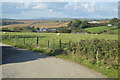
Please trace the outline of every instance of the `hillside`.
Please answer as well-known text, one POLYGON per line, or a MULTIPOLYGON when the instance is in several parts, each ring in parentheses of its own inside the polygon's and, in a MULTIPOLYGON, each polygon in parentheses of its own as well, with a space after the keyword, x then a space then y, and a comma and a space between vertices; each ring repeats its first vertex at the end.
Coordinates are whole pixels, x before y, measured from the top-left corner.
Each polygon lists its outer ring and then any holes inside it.
POLYGON ((31 26, 33 26, 41 28, 55 28, 63 26, 67 26, 68 22, 62 23, 64 22, 59 23, 61 22, 49 22, 45 23, 37 23, 31 26))
POLYGON ((1 27, 10 27, 8 28, 17 27, 25 27, 32 26, 42 28, 54 28, 63 26, 67 26, 68 22, 60 22, 62 23, 58 22, 43 22, 39 23, 33 23, 19 24, 13 24, 4 26, 0 26, 1 27))
POLYGON ((86 30, 90 32, 99 32, 113 28, 116 28, 118 26, 110 26, 112 27, 108 26, 101 26, 97 27, 86 28, 83 30, 86 30))

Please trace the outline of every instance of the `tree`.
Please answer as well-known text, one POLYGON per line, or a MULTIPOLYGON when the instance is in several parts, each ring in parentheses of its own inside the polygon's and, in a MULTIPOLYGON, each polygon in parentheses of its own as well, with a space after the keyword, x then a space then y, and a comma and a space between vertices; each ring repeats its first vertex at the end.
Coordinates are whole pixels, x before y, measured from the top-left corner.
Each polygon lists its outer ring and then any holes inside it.
POLYGON ((113 25, 117 25, 119 21, 118 20, 117 18, 113 18, 108 22, 113 25))
POLYGON ((73 24, 71 25, 74 27, 79 27, 79 26, 81 23, 81 21, 79 20, 74 20, 73 24))
POLYGON ((68 27, 70 27, 71 26, 73 22, 72 21, 68 23, 68 27))
POLYGON ((68 24, 68 27, 79 27, 79 26, 81 23, 81 21, 79 20, 75 20, 71 22, 68 24))
POLYGON ((71 30, 69 28, 65 27, 59 27, 57 30, 57 32, 62 33, 71 33, 71 30))
POLYGON ((84 28, 89 27, 88 21, 83 21, 79 26, 80 29, 84 28))

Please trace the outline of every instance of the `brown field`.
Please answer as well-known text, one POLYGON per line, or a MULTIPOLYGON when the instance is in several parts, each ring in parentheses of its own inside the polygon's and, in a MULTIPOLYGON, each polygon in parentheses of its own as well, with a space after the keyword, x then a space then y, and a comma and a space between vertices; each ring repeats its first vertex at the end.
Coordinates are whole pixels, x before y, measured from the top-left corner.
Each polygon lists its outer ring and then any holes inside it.
POLYGON ((11 28, 16 27, 26 27, 31 25, 29 24, 12 24, 12 25, 0 26, 1 27, 7 27, 11 28))
POLYGON ((32 26, 42 28, 55 28, 63 26, 67 26, 68 22, 60 22, 62 23, 58 22, 44 22, 40 23, 36 23, 32 24, 34 23, 29 24, 31 23, 21 24, 15 24, 3 26, 0 26, 1 27, 7 27, 11 28, 16 27, 25 27, 32 26))
POLYGON ((46 23, 37 23, 31 26, 33 26, 41 28, 54 28, 63 26, 67 26, 68 23, 66 22, 67 23, 54 22, 50 22, 46 23))
POLYGON ((21 22, 28 23, 32 23, 45 22, 51 22, 47 20, 13 20, 11 21, 3 21, 6 22, 21 22))

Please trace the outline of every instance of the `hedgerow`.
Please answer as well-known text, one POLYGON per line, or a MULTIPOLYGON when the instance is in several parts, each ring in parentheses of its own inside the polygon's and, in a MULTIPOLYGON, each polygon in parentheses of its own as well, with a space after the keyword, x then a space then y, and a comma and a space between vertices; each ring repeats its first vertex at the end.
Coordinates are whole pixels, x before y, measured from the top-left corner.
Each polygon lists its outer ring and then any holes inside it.
POLYGON ((89 40, 82 40, 75 44, 71 44, 64 52, 66 54, 71 56, 75 56, 83 58, 85 60, 89 60, 91 64, 94 64, 108 68, 111 68, 118 69, 119 64, 118 63, 118 50, 120 47, 118 45, 118 40, 112 40, 96 39, 93 39, 89 40))

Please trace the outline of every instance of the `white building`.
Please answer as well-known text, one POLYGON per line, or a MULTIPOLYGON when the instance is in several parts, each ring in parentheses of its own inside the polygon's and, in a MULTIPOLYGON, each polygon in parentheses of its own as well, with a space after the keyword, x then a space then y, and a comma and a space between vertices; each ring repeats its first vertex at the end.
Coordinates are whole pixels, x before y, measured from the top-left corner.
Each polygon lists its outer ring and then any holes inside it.
POLYGON ((90 23, 101 23, 97 21, 93 21, 91 22, 87 22, 90 23))
POLYGON ((108 24, 108 26, 112 26, 112 24, 108 24))

